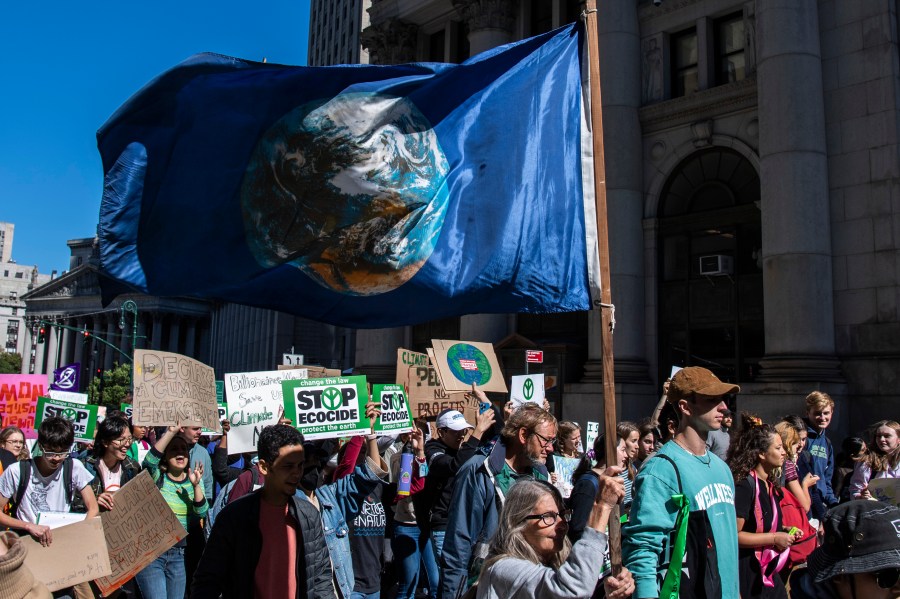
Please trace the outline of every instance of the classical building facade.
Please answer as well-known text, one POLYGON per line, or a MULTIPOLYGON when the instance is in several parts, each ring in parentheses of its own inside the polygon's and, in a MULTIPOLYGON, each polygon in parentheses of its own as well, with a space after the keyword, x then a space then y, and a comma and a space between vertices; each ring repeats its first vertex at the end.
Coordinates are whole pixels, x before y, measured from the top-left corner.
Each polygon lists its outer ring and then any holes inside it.
MULTIPOLYGON (((743 387, 737 406, 769 418, 801 410, 803 397, 812 389, 828 390, 838 401, 835 425, 839 433, 858 430, 878 418, 891 417, 900 409, 900 160, 898 154, 900 102, 897 3, 891 0, 664 0, 658 7, 650 0, 602 0, 598 13, 612 267, 612 292, 617 322, 614 344, 620 417, 636 419, 649 415, 672 365, 704 365, 743 387)), ((518 346, 532 343, 549 349, 560 384, 557 409, 562 417, 581 421, 601 419, 598 317, 596 313, 542 316, 474 315, 411 327, 357 332, 355 365, 375 378, 390 378, 395 347, 424 347, 433 336, 500 342, 507 374, 523 370, 518 346)), ((369 11, 371 24, 361 35, 373 63, 419 60, 459 61, 491 47, 547 31, 580 18, 580 2, 568 0, 374 0, 369 11)))
POLYGON ((135 294, 121 295, 105 308, 101 303, 96 238, 72 239, 67 243, 71 251, 70 270, 46 284, 36 288, 23 296, 27 318, 25 330, 26 350, 23 361, 23 373, 49 374, 62 365, 81 362, 83 370, 82 382, 85 387, 97 369, 105 370, 128 361, 134 343, 137 348, 177 352, 209 364, 212 306, 210 302, 187 298, 165 298, 135 294), (43 321, 72 328, 48 326, 44 343, 37 343, 38 324, 43 321), (122 308, 129 299, 136 305, 136 312, 122 308), (93 338, 105 339, 113 348, 93 338), (135 318, 137 319, 136 337, 133 341, 135 318))

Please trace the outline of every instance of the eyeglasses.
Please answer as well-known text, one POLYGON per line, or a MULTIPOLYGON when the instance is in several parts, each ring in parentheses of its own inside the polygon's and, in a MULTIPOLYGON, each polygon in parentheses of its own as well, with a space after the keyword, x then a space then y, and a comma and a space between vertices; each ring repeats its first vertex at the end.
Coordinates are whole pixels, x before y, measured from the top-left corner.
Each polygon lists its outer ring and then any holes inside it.
POLYGON ((900 579, 900 568, 891 568, 878 571, 875 573, 877 585, 881 588, 886 589, 890 589, 894 587, 900 579))
POLYGON ((59 458, 68 458, 72 452, 67 451, 65 452, 52 452, 46 451, 43 447, 39 445, 41 452, 42 456, 48 459, 59 458))
POLYGON ((547 512, 542 514, 526 516, 522 521, 535 520, 540 520, 544 528, 545 527, 549 527, 555 525, 560 518, 561 518, 567 523, 571 520, 572 510, 565 510, 561 513, 553 512, 547 512))
POLYGON ((541 444, 543 448, 556 444, 557 439, 556 437, 550 438, 545 437, 537 432, 533 432, 532 434, 538 437, 542 442, 541 444))
POLYGON ((127 438, 110 440, 110 444, 120 447, 128 446, 132 444, 134 440, 132 436, 127 438))
POLYGON ((5 444, 10 445, 24 445, 24 440, 9 440, 5 441, 5 444))

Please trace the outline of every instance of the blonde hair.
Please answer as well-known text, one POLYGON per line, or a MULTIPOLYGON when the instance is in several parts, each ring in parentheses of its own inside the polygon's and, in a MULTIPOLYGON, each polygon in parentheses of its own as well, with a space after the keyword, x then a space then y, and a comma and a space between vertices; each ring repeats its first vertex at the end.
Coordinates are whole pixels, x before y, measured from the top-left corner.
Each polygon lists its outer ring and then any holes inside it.
POLYGON ((794 452, 794 447, 800 440, 800 436, 798 432, 789 422, 782 421, 774 425, 783 442, 785 451, 788 457, 792 462, 796 462, 798 456, 794 452))
POLYGON ((546 422, 556 425, 557 421, 555 417, 541 407, 533 403, 526 403, 514 411, 506 421, 501 432, 501 436, 505 442, 509 442, 517 438, 519 429, 524 428, 532 435, 539 424, 546 422))
POLYGON ((828 393, 817 391, 812 391, 805 399, 807 411, 815 409, 821 410, 827 407, 834 408, 835 403, 828 393))

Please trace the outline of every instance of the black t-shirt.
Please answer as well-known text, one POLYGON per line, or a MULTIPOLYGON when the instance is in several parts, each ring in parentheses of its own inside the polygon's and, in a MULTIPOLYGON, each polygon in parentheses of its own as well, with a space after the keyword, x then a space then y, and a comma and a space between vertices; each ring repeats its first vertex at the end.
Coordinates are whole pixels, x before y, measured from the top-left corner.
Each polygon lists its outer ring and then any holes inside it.
MULTIPOLYGON (((772 576, 774 587, 764 586, 759 562, 753 548, 740 548, 738 564, 740 580, 740 592, 742 599, 757 597, 769 599, 787 599, 787 593, 778 573, 772 576)), ((755 514, 756 492, 756 484, 753 476, 749 476, 735 485, 735 508, 737 517, 745 519, 742 531, 754 533, 758 532, 757 519, 755 514)), ((758 529, 767 533, 771 530, 772 518, 772 504, 766 483, 760 480, 760 505, 764 524, 758 529)), ((782 527, 780 507, 777 502, 781 496, 776 489, 776 532, 781 532, 782 527)))
POLYGON ((381 586, 382 555, 384 547, 386 520, 385 508, 382 502, 383 485, 378 485, 364 500, 359 515, 348 524, 349 530, 349 537, 355 581, 353 591, 365 594, 373 593, 380 590, 381 586))

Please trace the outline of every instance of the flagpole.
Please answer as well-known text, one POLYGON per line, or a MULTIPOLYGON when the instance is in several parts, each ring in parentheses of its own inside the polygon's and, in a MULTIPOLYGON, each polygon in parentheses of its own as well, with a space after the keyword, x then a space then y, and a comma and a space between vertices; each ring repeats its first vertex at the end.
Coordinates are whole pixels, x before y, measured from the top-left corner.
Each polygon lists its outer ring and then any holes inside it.
MULTIPOLYGON (((617 423, 613 345, 614 308, 612 304, 610 268, 609 235, 607 216, 607 195, 599 62, 599 42, 597 22, 597 0, 585 0, 584 14, 589 66, 591 123, 594 160, 594 178, 601 289, 601 351, 604 409, 604 426, 606 438, 606 465, 617 464, 617 449, 618 441, 616 430, 617 423)), ((618 508, 609 519, 609 548, 613 574, 617 574, 621 568, 621 534, 618 508)))

